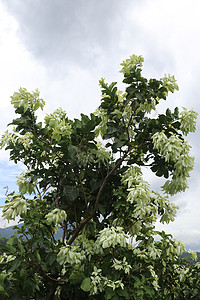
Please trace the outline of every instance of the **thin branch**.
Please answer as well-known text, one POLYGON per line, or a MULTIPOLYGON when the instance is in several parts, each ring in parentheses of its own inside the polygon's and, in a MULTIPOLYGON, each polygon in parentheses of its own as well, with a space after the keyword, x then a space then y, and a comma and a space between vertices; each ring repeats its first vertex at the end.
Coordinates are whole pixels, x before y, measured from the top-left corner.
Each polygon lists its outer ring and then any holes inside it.
POLYGON ((79 156, 79 152, 82 146, 83 138, 82 138, 80 143, 78 147, 76 156, 78 157, 79 156))
POLYGON ((84 187, 80 177, 80 175, 78 176, 81 187, 81 191, 82 190, 85 202, 86 210, 86 215, 88 218, 89 214, 88 207, 88 202, 87 197, 85 193, 84 187))
POLYGON ((6 186, 5 189, 6 189, 5 194, 6 198, 7 197, 9 189, 8 190, 8 186, 6 186))
POLYGON ((58 184, 56 198, 55 199, 55 203, 57 207, 59 204, 59 195, 60 191, 60 187, 58 184))
POLYGON ((67 221, 64 221, 63 224, 63 232, 62 239, 62 243, 64 243, 64 240, 67 234, 67 221))
POLYGON ((39 196, 40 200, 42 200, 42 196, 40 191, 36 183, 36 186, 35 186, 39 196))
POLYGON ((25 232, 21 233, 26 237, 27 241, 29 241, 29 239, 26 234, 25 232))
POLYGON ((56 282, 65 282, 68 280, 60 279, 56 279, 50 276, 46 273, 44 272, 42 268, 41 269, 42 273, 50 279, 56 282))
POLYGON ((74 199, 74 213, 76 225, 78 226, 77 214, 76 207, 76 203, 74 199))
POLYGON ((54 236, 50 230, 50 232, 51 236, 54 243, 56 243, 56 241, 54 237, 54 236))

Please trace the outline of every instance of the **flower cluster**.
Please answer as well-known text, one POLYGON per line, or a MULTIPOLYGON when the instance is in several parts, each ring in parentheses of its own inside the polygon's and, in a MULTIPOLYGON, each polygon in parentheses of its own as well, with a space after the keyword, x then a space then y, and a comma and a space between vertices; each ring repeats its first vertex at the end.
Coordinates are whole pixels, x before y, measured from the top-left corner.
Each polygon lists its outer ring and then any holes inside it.
POLYGON ((118 227, 109 227, 105 228, 99 232, 99 235, 96 242, 98 244, 103 248, 116 247, 114 246, 119 245, 122 247, 126 247, 127 243, 126 242, 127 237, 128 239, 128 235, 125 234, 122 227, 116 226, 118 227))
POLYGON ((170 240, 167 240, 165 241, 166 253, 169 257, 170 256, 176 255, 178 257, 186 250, 185 247, 185 243, 177 239, 172 240, 174 241, 170 240))
POLYGON ((174 163, 175 168, 172 174, 172 180, 167 180, 163 187, 162 187, 165 192, 171 194, 169 195, 173 195, 178 192, 183 191, 188 187, 187 182, 187 177, 189 177, 189 171, 193 170, 194 164, 194 158, 189 155, 190 146, 187 142, 181 139, 176 135, 172 133, 168 139, 164 132, 158 132, 153 135, 152 139, 153 139, 154 148, 158 150, 167 163, 170 161, 174 163))
POLYGON ((191 257, 193 260, 197 260, 198 259, 196 251, 191 251, 193 250, 189 249, 188 252, 191 256, 191 257))
POLYGON ((61 247, 59 252, 57 256, 57 260, 60 265, 64 265, 64 264, 68 263, 72 265, 79 264, 85 259, 85 255, 83 250, 82 252, 79 247, 74 245, 67 245, 62 247, 61 247))
POLYGON ((161 287, 158 285, 158 280, 159 280, 158 276, 155 272, 153 266, 148 266, 148 268, 150 272, 153 279, 153 280, 152 284, 155 290, 157 290, 161 287))
POLYGON ((121 73, 126 74, 130 74, 131 70, 136 67, 142 67, 143 61, 144 63, 144 58, 142 56, 138 56, 133 54, 133 55, 129 56, 131 57, 127 59, 120 64, 122 67, 122 69, 120 71, 121 73))
POLYGON ((122 270, 126 273, 124 274, 129 274, 132 267, 131 264, 130 266, 126 260, 126 256, 125 258, 124 256, 123 261, 120 261, 115 258, 114 258, 112 267, 116 270, 122 270))
POLYGON ((29 193, 31 195, 33 193, 35 193, 35 189, 36 185, 37 182, 32 182, 32 181, 29 174, 31 172, 28 170, 24 171, 19 175, 21 176, 17 176, 17 184, 19 188, 19 192, 23 195, 27 193, 29 193))
POLYGON ((50 224, 55 223, 55 225, 57 225, 61 223, 66 220, 67 216, 67 215, 65 211, 58 208, 55 208, 55 209, 48 213, 45 217, 47 219, 47 223, 50 224))
POLYGON ((140 168, 136 167, 130 167, 126 172, 122 178, 122 184, 128 186, 127 190, 128 192, 127 198, 127 202, 134 205, 134 208, 132 216, 137 220, 132 226, 128 232, 133 236, 139 233, 142 227, 142 221, 144 226, 144 221, 148 223, 152 223, 156 222, 157 218, 159 212, 162 211, 160 222, 163 223, 169 223, 170 221, 174 221, 178 207, 173 203, 169 202, 168 196, 164 196, 156 192, 150 191, 149 186, 147 182, 143 180, 142 175, 140 168), (149 221, 147 222, 147 215, 149 221))
POLYGON ((153 211, 154 209, 154 215, 157 211, 157 209, 153 207, 154 205, 150 202, 151 194, 149 188, 149 184, 145 181, 143 180, 141 170, 137 167, 132 167, 127 171, 125 175, 122 179, 122 182, 125 186, 127 183, 128 187, 127 192, 128 190, 127 202, 130 202, 131 204, 135 204, 134 210, 133 214, 136 219, 144 219, 147 214, 150 215, 153 211))
POLYGON ((11 98, 11 104, 13 104, 15 109, 22 107, 23 107, 25 113, 29 108, 30 108, 36 111, 39 108, 43 109, 45 102, 42 98, 39 98, 40 93, 38 89, 37 89, 31 93, 27 92, 27 89, 23 88, 21 88, 20 87, 19 92, 15 92, 11 98))
POLYGON ((4 205, 2 217, 5 219, 10 220, 15 220, 16 216, 21 216, 22 213, 26 213, 27 211, 27 201, 23 198, 22 198, 20 194, 16 193, 6 197, 8 202, 4 205))
POLYGON ((123 285, 122 280, 113 281, 104 276, 102 276, 102 270, 96 268, 98 267, 94 266, 94 269, 91 275, 90 280, 91 278, 90 284, 91 288, 90 289, 90 295, 93 295, 98 294, 98 293, 103 291, 106 286, 111 288, 114 290, 118 288, 124 289, 124 283, 123 285))
POLYGON ((184 141, 177 136, 178 135, 173 134, 172 133, 170 137, 167 137, 163 131, 162 132, 158 132, 154 134, 152 138, 153 140, 154 148, 158 150, 159 152, 165 160, 167 162, 171 161, 175 161, 176 162, 180 156, 181 152, 182 152, 182 148, 184 145, 184 141))
POLYGON ((6 146, 10 144, 8 143, 12 143, 14 145, 18 144, 22 144, 25 149, 29 149, 31 145, 31 140, 33 136, 32 134, 27 132, 22 136, 17 135, 15 132, 15 128, 13 129, 14 133, 10 133, 8 130, 1 136, 0 143, 0 149, 4 148, 6 146))
POLYGON ((191 132, 195 132, 196 128, 196 121, 198 114, 197 112, 196 112, 192 109, 188 111, 187 110, 187 109, 183 107, 183 111, 180 114, 180 122, 181 124, 180 129, 184 135, 186 135, 191 132))
POLYGON ((164 77, 160 79, 162 81, 163 85, 167 90, 168 91, 172 92, 173 94, 176 89, 178 92, 179 88, 178 85, 177 85, 175 77, 172 74, 172 76, 169 74, 165 74, 165 76, 164 77))
POLYGON ((52 139, 57 140, 55 141, 60 141, 63 136, 70 138, 72 132, 71 127, 71 126, 67 121, 66 116, 66 112, 60 108, 56 110, 55 109, 54 113, 49 114, 45 116, 45 122, 48 127, 49 130, 52 130, 52 139))
POLYGON ((87 151, 80 151, 78 155, 78 158, 80 165, 84 167, 88 165, 88 164, 97 163, 99 168, 101 163, 105 164, 103 165, 108 165, 108 161, 109 162, 112 160, 111 153, 103 147, 101 143, 99 142, 97 142, 96 147, 97 145, 97 149, 87 149, 87 151))
POLYGON ((11 261, 16 259, 16 256, 12 255, 8 255, 5 253, 3 253, 0 257, 0 263, 4 263, 2 262, 7 263, 11 261))

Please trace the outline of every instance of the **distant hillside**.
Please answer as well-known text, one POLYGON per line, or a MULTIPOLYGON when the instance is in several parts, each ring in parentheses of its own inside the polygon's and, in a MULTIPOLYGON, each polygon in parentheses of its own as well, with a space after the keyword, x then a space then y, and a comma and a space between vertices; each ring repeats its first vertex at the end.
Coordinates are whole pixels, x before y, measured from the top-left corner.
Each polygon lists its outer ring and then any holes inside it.
POLYGON ((194 263, 198 261, 200 261, 200 252, 197 252, 197 261, 192 260, 191 256, 188 252, 184 252, 182 255, 183 258, 187 259, 187 261, 194 263))
MULTIPOLYGON (((12 228, 15 226, 8 226, 10 227, 0 228, 0 238, 4 238, 8 239, 9 238, 14 234, 15 230, 12 228)), ((58 240, 61 238, 62 238, 62 229, 60 229, 55 235, 55 239, 58 240)), ((24 224, 18 224, 17 226, 19 227, 23 225, 24 224)))
MULTIPOLYGON (((5 238, 7 239, 13 235, 15 231, 13 229, 14 226, 8 226, 10 227, 0 228, 0 238, 5 238)), ((20 226, 19 224, 18 226, 20 226)))

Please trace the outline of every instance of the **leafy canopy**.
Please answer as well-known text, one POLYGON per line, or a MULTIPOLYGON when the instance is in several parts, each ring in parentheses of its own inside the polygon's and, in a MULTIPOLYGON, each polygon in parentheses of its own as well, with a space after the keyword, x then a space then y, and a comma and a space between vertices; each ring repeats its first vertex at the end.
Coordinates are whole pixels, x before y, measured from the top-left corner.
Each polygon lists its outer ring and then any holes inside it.
POLYGON ((79 119, 70 120, 65 111, 60 108, 44 117, 44 122, 37 122, 36 110, 44 108, 45 101, 40 98, 38 89, 31 93, 21 88, 10 98, 18 117, 9 124, 13 131, 6 131, 1 138, 0 145, 10 152, 10 159, 16 163, 22 162, 27 169, 17 179, 19 191, 7 194, 3 214, 4 219, 13 220, 18 216, 23 223, 22 227, 16 227, 19 237, 16 243, 15 235, 2 246, 2 255, 0 259, 0 291, 2 299, 147 299, 174 299, 182 296, 198 293, 199 287, 195 291, 192 285, 198 286, 199 279, 191 283, 190 276, 199 266, 191 270, 181 263, 179 256, 184 250, 184 243, 174 239, 171 235, 155 230, 155 222, 169 223, 175 219, 177 207, 168 197, 184 190, 188 187, 187 180, 194 164, 194 159, 190 154, 190 146, 183 136, 195 131, 197 113, 192 110, 167 109, 165 114, 159 114, 154 118, 152 113, 157 107, 161 100, 166 100, 168 93, 179 89, 174 76, 166 75, 160 79, 146 79, 142 74, 143 57, 133 55, 122 63, 123 82, 126 86, 125 92, 118 90, 116 81, 108 85, 103 78, 99 81, 102 92, 101 104, 96 111, 88 116, 82 113, 79 119), (166 179, 161 193, 151 190, 150 184, 143 179, 142 166, 150 168, 155 175, 166 179), (58 229, 62 231, 62 239, 56 240, 55 235, 58 229), (183 284, 188 280, 187 289, 183 284))

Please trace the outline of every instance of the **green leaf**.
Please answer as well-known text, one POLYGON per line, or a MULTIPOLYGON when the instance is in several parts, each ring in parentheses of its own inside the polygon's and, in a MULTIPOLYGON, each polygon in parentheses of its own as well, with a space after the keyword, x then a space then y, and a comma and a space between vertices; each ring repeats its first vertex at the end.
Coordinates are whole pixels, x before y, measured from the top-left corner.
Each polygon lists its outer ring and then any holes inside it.
POLYGON ((143 288, 145 290, 148 295, 153 296, 154 296, 154 292, 153 288, 152 288, 148 286, 144 285, 143 288))
POLYGON ((75 200, 79 194, 79 192, 77 188, 72 186, 64 186, 63 191, 64 196, 67 198, 67 201, 71 201, 70 202, 75 200))
POLYGON ((106 294, 105 299, 108 300, 112 299, 112 298, 115 294, 117 292, 112 289, 110 287, 107 291, 106 289, 106 294))
POLYGON ((9 274, 4 273, 0 273, 0 285, 2 285, 5 279, 8 275, 9 274))
POLYGON ((168 108, 166 111, 166 115, 171 118, 172 114, 171 110, 168 108))
POLYGON ((7 244, 11 246, 14 246, 15 242, 15 235, 11 236, 7 241, 7 244))
POLYGON ((79 284, 85 279, 85 275, 84 273, 79 271, 80 270, 74 270, 69 277, 69 281, 73 284, 79 284))
POLYGON ((26 294, 27 296, 30 295, 31 295, 35 288, 36 284, 34 281, 27 278, 24 284, 23 285, 23 290, 26 294))
POLYGON ((11 267, 9 268, 9 272, 11 272, 11 273, 18 269, 21 264, 22 263, 20 259, 18 259, 18 258, 14 260, 10 263, 11 267))
POLYGON ((134 281, 135 279, 134 286, 136 288, 142 285, 143 284, 141 280, 140 282, 140 279, 138 277, 134 276, 134 281))
POLYGON ((125 288, 123 289, 119 289, 117 292, 119 296, 123 297, 123 299, 129 299, 129 294, 125 288))
POLYGON ((82 290, 86 292, 89 292, 90 290, 90 286, 91 282, 90 278, 86 278, 82 281, 81 288, 82 290))
POLYGON ((47 259, 46 260, 49 265, 52 265, 56 259, 57 257, 58 256, 54 253, 52 253, 54 254, 50 253, 47 255, 47 259))

